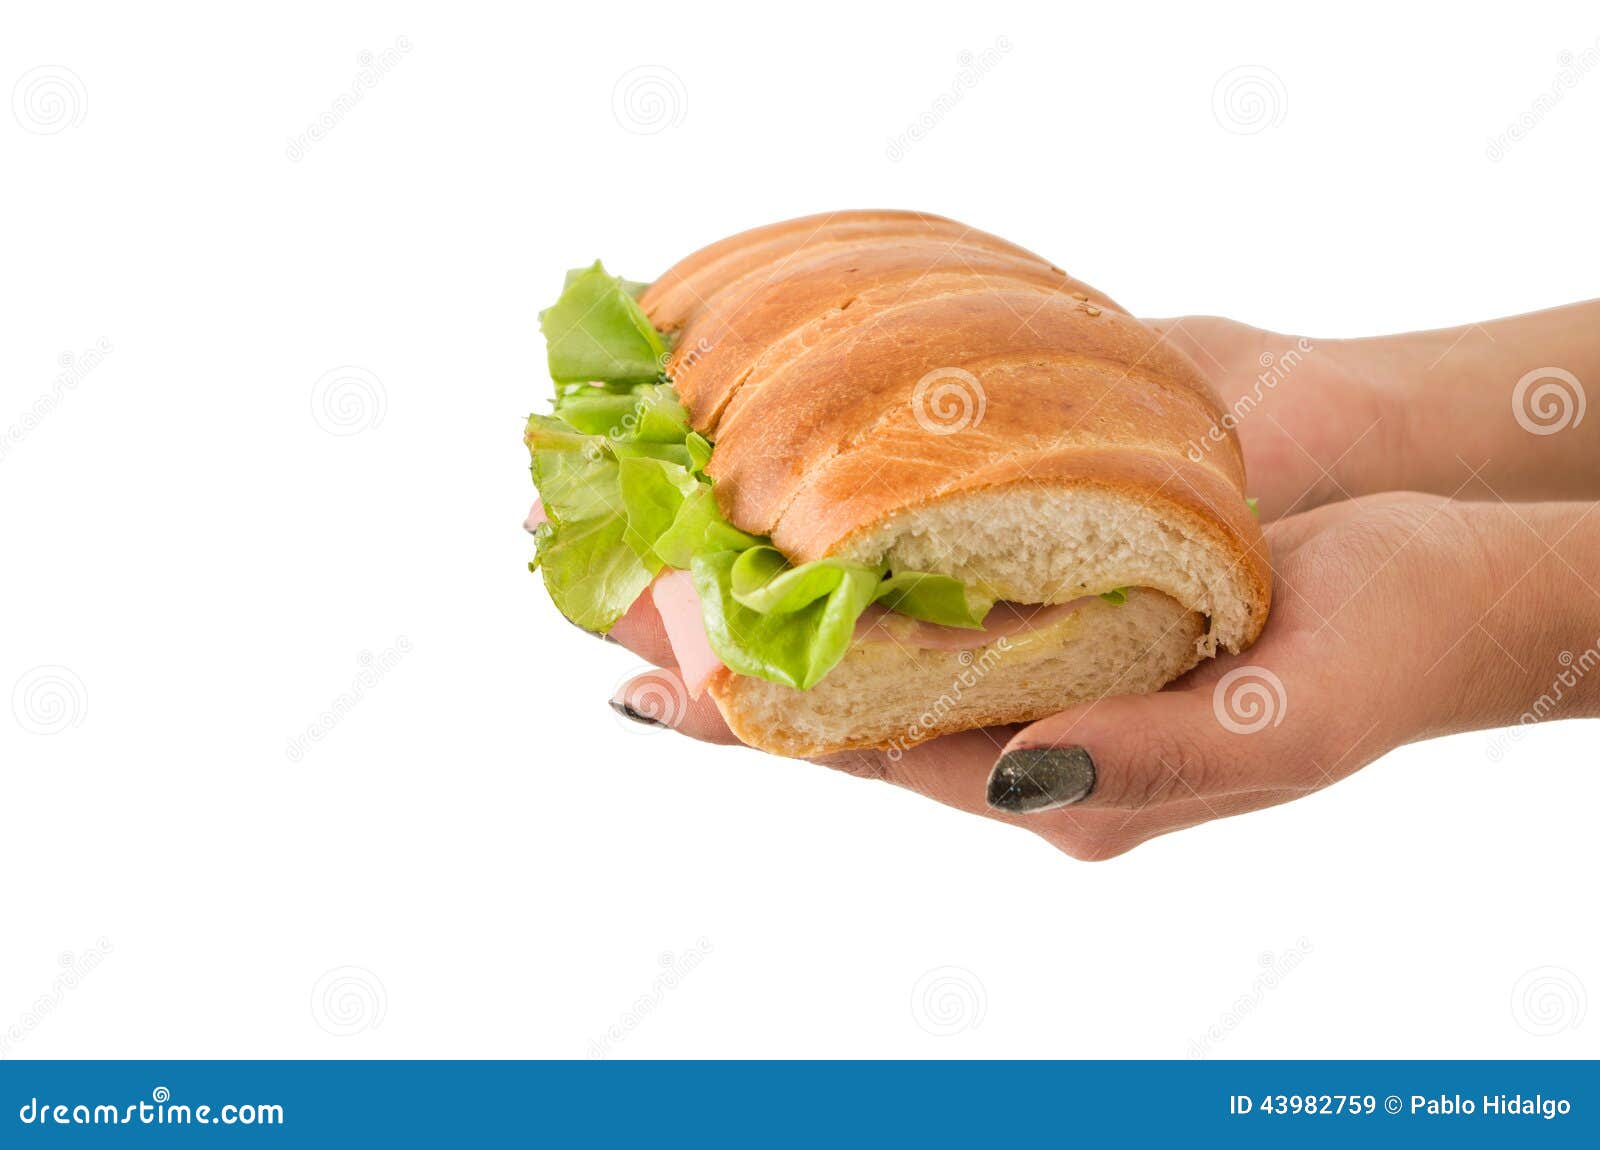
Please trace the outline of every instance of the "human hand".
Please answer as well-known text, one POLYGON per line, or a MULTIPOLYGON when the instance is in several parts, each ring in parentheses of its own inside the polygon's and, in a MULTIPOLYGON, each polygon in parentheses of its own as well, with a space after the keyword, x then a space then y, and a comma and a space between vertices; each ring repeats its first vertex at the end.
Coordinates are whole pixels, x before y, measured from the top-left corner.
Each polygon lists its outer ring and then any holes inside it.
POLYGON ((1227 428, 1237 433, 1243 452, 1250 493, 1264 522, 1357 494, 1382 489, 1370 473, 1391 449, 1400 424, 1385 417, 1384 395, 1363 357, 1350 355, 1345 344, 1271 332, 1221 317, 1197 316, 1144 321, 1164 339, 1187 354, 1215 389, 1223 404, 1224 418, 1214 437, 1190 444, 1190 457, 1197 460, 1218 447, 1227 428))
MULTIPOLYGON (((1466 504, 1426 495, 1399 494, 1336 503, 1271 524, 1267 532, 1277 574, 1272 615, 1258 644, 1241 655, 1210 660, 1159 694, 1103 698, 1021 728, 994 728, 948 736, 902 752, 852 752, 822 760, 829 766, 903 786, 950 805, 1028 828, 1078 859, 1107 859, 1161 834, 1296 799, 1341 779, 1402 743, 1462 730, 1508 724, 1524 714, 1578 650, 1600 665, 1600 595, 1594 588, 1592 555, 1600 552, 1600 515, 1592 504, 1466 504)), ((712 742, 735 743, 709 698, 690 703, 674 673, 660 624, 645 601, 616 626, 612 636, 666 669, 632 679, 612 703, 621 713, 712 742)), ((1600 714, 1600 674, 1564 697, 1560 717, 1600 714)))
MULTIPOLYGON (((1585 382, 1600 379, 1600 300, 1461 327, 1352 340, 1310 338, 1278 334, 1215 316, 1145 321, 1167 341, 1187 353, 1215 388, 1243 448, 1250 494, 1258 498, 1264 521, 1304 511, 1329 502, 1388 491, 1419 491, 1475 500, 1600 499, 1600 420, 1587 419, 1585 382)), ((1201 453, 1217 446, 1201 441, 1201 453)))

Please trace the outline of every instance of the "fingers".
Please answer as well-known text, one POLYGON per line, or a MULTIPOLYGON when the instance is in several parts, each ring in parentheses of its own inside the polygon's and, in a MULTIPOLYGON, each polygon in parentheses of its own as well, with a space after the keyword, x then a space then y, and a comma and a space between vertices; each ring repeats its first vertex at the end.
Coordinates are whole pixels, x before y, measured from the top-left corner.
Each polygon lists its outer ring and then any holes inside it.
MULTIPOLYGON (((1217 724, 1205 690, 1105 700, 1028 726, 960 732, 906 750, 851 750, 815 760, 821 765, 900 786, 951 807, 1031 829, 1074 858, 1097 861, 1115 857, 1152 838, 1210 821, 1252 811, 1298 798, 1332 779, 1295 771, 1281 741, 1262 744, 1258 755, 1213 739, 1201 723, 1217 724), (1018 793, 1032 794, 1030 787, 1060 794, 1049 752, 1082 749, 1067 756, 1070 764, 1092 763, 1093 777, 1080 799, 1055 806, 1014 807, 997 791, 996 776, 1006 776, 1004 752, 1023 750, 1040 754, 1028 767, 1038 778, 1013 778, 1018 793), (1148 731, 1171 723, 1178 735, 1128 734, 1124 728, 1148 731), (1095 745, 1093 754, 1074 739, 1095 745)), ((692 700, 675 670, 663 667, 628 679, 611 704, 625 718, 718 745, 738 744, 708 693, 692 700)))
POLYGON ((1131 814, 1190 801, 1211 802, 1220 796, 1280 788, 1305 788, 1319 784, 1318 775, 1328 768, 1315 760, 1323 745, 1321 722, 1308 699, 1288 724, 1288 692, 1281 678, 1264 667, 1247 665, 1222 674, 1212 685, 1140 696, 1115 697, 1080 706, 1025 727, 1010 740, 987 781, 987 802, 1001 811, 1036 817, 1052 812, 1110 810, 1131 814))
MULTIPOLYGON (((845 751, 811 760, 817 764, 860 777, 888 782, 974 814, 1006 817, 988 808, 984 798, 985 779, 1015 727, 1000 727, 952 734, 908 749, 845 751)), ((638 674, 624 683, 611 701, 612 708, 623 717, 646 726, 662 727, 698 740, 720 745, 739 744, 708 692, 692 700, 675 668, 664 667, 638 674)))
POLYGON ((611 700, 611 708, 624 718, 643 725, 670 729, 700 741, 721 745, 738 744, 738 740, 728 728, 709 693, 704 693, 697 699, 692 699, 679 674, 673 668, 659 668, 638 675, 627 681, 611 700))
POLYGON ((650 592, 646 591, 639 595, 631 607, 611 628, 608 637, 659 667, 672 667, 676 662, 665 629, 650 592))
POLYGON ((967 731, 949 735, 907 749, 846 751, 812 760, 819 763, 861 777, 875 778, 915 792, 955 808, 982 815, 996 815, 984 801, 984 784, 994 761, 1015 728, 1000 727, 967 731))
POLYGON ((1214 821, 1260 810, 1304 797, 1307 791, 1300 788, 1278 788, 1162 804, 1129 813, 1110 809, 1082 810, 1065 809, 1057 819, 1036 819, 1024 824, 1070 856, 1085 861, 1101 861, 1121 855, 1154 838, 1214 821))

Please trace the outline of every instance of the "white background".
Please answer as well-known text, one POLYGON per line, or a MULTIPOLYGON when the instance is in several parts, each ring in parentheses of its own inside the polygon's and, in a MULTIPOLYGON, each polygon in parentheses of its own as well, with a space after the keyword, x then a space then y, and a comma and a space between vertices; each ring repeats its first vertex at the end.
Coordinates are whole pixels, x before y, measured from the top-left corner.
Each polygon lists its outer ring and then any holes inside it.
POLYGON ((1562 54, 1597 50, 1594 5, 1463 8, 1427 17, 1400 5, 1263 6, 1222 13, 982 5, 740 5, 719 13, 608 4, 493 8, 280 4, 249 18, 210 7, 14 6, 0 36, 0 88, 42 73, 65 103, 0 113, 0 399, 5 624, 0 642, 0 1036, 7 1056, 578 1056, 618 1026, 614 1055, 1183 1056, 1215 1024, 1215 1056, 1599 1056, 1600 933, 1593 911, 1596 726, 1568 722, 1531 731, 1494 760, 1487 734, 1414 746, 1301 803, 1161 839, 1109 864, 1079 864, 1025 834, 820 768, 625 727, 605 701, 639 660, 567 627, 530 574, 523 417, 547 395, 535 318, 570 267, 597 257, 641 280, 722 234, 795 215, 847 206, 920 207, 1005 234, 1146 314, 1217 313, 1324 338, 1459 323, 1594 296, 1600 69, 1583 77, 1496 161, 1489 143, 1555 85, 1562 54), (409 647, 298 762, 285 751, 382 651, 409 647), (365 51, 398 61, 296 159, 290 142, 352 90, 365 51), (1238 67, 1263 103, 1231 111, 1213 97, 1238 67), (999 59, 951 102, 962 52, 999 59), (927 113, 932 127, 894 159, 889 143, 927 113))

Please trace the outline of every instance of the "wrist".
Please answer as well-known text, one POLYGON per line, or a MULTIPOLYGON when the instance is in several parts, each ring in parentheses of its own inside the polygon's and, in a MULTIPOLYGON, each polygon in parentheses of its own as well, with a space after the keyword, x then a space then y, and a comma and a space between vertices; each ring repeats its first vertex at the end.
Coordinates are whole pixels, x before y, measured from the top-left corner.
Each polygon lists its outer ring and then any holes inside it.
POLYGON ((1427 428, 1417 424, 1419 384, 1414 349, 1401 344, 1399 336, 1317 341, 1318 350, 1333 366, 1332 376, 1339 381, 1338 401, 1350 418, 1346 433, 1349 445, 1329 466, 1330 474, 1344 495, 1355 497, 1399 491, 1429 491, 1435 489, 1423 482, 1418 462, 1426 457, 1427 428))
POLYGON ((1438 550, 1430 602, 1418 602, 1432 619, 1428 640, 1416 653, 1421 697, 1432 701, 1417 737, 1554 719, 1600 716, 1600 603, 1592 561, 1583 558, 1600 552, 1600 509, 1588 504, 1556 503, 1510 505, 1497 503, 1443 503, 1440 519, 1449 540, 1438 550))
POLYGON ((1334 346, 1359 392, 1369 395, 1383 419, 1385 458, 1365 457, 1366 473, 1353 478, 1352 494, 1377 490, 1366 481, 1380 476, 1387 487, 1477 499, 1538 500, 1600 499, 1600 420, 1584 418, 1590 395, 1600 389, 1600 342, 1593 337, 1600 320, 1600 301, 1462 327, 1338 342, 1334 346))

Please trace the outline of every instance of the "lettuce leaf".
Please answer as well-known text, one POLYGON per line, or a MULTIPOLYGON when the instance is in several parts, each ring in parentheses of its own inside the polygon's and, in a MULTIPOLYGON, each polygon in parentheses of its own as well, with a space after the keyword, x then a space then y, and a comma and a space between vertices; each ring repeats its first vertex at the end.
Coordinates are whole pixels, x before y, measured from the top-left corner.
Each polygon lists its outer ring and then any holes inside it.
POLYGON ((670 444, 684 444, 688 416, 669 385, 639 385, 624 393, 611 393, 598 388, 576 389, 559 398, 555 406, 555 416, 581 432, 627 442, 670 444))
POLYGON ((911 617, 946 626, 981 629, 983 621, 994 601, 992 597, 968 588, 960 581, 946 575, 912 571, 904 571, 889 575, 879 586, 874 599, 888 609, 911 617))
POLYGON ((712 452, 712 446, 709 440, 697 433, 691 432, 685 439, 685 447, 690 455, 693 469, 702 472, 709 463, 712 452))
POLYGON ((691 568, 711 648, 726 665, 737 673, 761 677, 802 690, 809 689, 840 661, 853 639, 855 622, 871 601, 880 576, 876 570, 842 563, 824 572, 805 572, 809 564, 788 573, 805 573, 799 582, 820 593, 796 611, 766 612, 744 605, 734 594, 734 570, 744 552, 720 551, 695 555, 691 568))
POLYGON ((557 385, 595 381, 617 384, 654 382, 660 376, 667 351, 666 343, 646 316, 626 281, 608 274, 598 260, 590 267, 569 272, 561 295, 555 304, 539 314, 539 321, 546 340, 550 375, 557 385))
POLYGON ((672 524, 654 543, 654 549, 667 565, 682 570, 689 570, 695 553, 726 550, 741 551, 761 544, 763 539, 738 530, 726 522, 717 506, 711 485, 700 481, 694 491, 685 497, 672 524))
POLYGON ((525 439, 532 454, 532 473, 547 514, 553 521, 584 520, 616 513, 621 510, 620 497, 616 494, 617 462, 606 449, 603 440, 548 428, 548 424, 560 422, 544 417, 531 415, 525 439))
POLYGON ((687 468, 671 462, 643 457, 621 459, 618 464, 618 485, 629 530, 628 540, 647 561, 653 561, 658 569, 665 564, 655 549, 656 542, 674 524, 686 496, 694 491, 698 483, 687 468))
POLYGON ((536 533, 537 557, 535 561, 555 602, 572 622, 591 631, 605 632, 624 614, 659 572, 661 565, 642 559, 626 539, 627 523, 621 516, 612 515, 570 522, 543 524, 536 533))
POLYGON ((818 560, 793 568, 777 549, 762 543, 739 554, 730 571, 730 590, 735 600, 741 605, 764 614, 788 614, 800 611, 819 599, 831 594, 844 580, 863 573, 870 575, 874 589, 882 576, 882 569, 831 559, 818 560))

